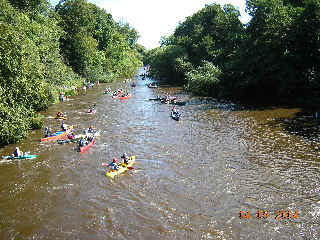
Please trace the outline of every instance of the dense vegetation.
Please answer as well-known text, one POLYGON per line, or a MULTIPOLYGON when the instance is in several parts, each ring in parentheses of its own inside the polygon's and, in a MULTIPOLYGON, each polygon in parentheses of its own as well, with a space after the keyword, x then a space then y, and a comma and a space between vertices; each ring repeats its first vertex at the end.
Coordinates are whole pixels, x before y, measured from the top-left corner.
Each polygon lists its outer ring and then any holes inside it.
POLYGON ((208 5, 178 25, 172 35, 161 39, 161 46, 147 52, 145 62, 152 65, 151 75, 155 77, 176 83, 184 84, 188 89, 196 94, 253 101, 251 100, 273 103, 287 103, 302 104, 317 107, 320 102, 320 64, 320 0, 314 0, 298 1, 294 0, 247 0, 247 11, 251 17, 250 23, 242 24, 239 19, 239 11, 231 5, 221 6, 217 4, 208 5))
POLYGON ((138 36, 137 32, 127 24, 115 22, 110 14, 85 0, 62 0, 54 9, 47 0, 0 0, 0 127, 0 145, 16 142, 27 135, 28 130, 42 127, 42 117, 37 112, 45 109, 52 103, 57 101, 59 92, 63 91, 69 94, 74 94, 76 90, 83 82, 96 81, 105 82, 124 77, 131 77, 142 63, 140 54, 142 47, 136 44, 138 36))

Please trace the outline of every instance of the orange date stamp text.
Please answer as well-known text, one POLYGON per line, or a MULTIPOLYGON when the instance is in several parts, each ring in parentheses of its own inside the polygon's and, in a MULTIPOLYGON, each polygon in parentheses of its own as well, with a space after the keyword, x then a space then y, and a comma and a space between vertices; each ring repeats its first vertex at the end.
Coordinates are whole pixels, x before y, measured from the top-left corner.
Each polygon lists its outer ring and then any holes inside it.
POLYGON ((253 217, 254 216, 258 219, 266 219, 273 216, 276 220, 294 219, 298 219, 299 217, 299 212, 297 209, 294 213, 290 210, 279 210, 272 212, 265 210, 259 210, 254 214, 249 210, 247 211, 240 211, 239 214, 239 218, 242 219, 249 219, 253 217))

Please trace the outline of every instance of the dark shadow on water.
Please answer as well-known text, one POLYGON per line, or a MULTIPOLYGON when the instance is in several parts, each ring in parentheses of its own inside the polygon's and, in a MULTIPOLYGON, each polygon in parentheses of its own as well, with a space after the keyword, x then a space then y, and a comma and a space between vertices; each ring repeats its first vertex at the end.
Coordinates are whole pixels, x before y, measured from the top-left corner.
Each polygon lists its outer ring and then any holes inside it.
POLYGON ((297 113, 296 113, 294 117, 292 118, 278 118, 269 123, 267 123, 271 126, 280 126, 282 127, 290 134, 296 135, 310 141, 320 143, 320 118, 316 119, 313 113, 314 112, 306 111, 302 111, 297 113))

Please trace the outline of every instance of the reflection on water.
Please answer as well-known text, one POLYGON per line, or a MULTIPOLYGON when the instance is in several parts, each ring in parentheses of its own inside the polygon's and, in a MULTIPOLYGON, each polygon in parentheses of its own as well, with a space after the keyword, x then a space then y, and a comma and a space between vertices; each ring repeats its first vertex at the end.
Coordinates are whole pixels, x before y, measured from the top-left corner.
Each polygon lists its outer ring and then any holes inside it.
MULTIPOLYGON (((174 88, 150 89, 144 85, 148 82, 139 80, 136 88, 131 89, 134 97, 124 102, 103 94, 104 86, 89 89, 87 95, 73 97, 72 101, 52 106, 45 114, 47 118, 46 124, 57 130, 61 124, 51 117, 58 111, 66 112, 68 116, 66 123, 74 125, 79 133, 91 125, 102 130, 96 145, 83 155, 77 152, 74 144, 39 143, 42 131, 34 131, 28 139, 19 144, 22 150, 41 155, 38 159, 1 162, 0 239, 315 239, 319 238, 320 192, 319 175, 319 151, 315 151, 315 144, 287 132, 279 125, 270 124, 275 118, 291 117, 298 109, 244 110, 236 105, 191 97, 174 88), (112 180, 105 177, 103 163, 124 153, 137 156, 136 168, 112 180), (187 101, 186 105, 177 107, 182 114, 181 122, 173 121, 170 117, 170 107, 148 99, 168 92, 180 92, 177 96, 187 101), (299 217, 291 219, 276 219, 277 210, 299 212, 299 217), (97 103, 97 115, 86 115, 88 106, 97 103), (259 210, 269 211, 270 215, 264 218, 255 217, 259 210), (239 218, 239 211, 251 212, 251 218, 239 218)), ((10 154, 16 145, 12 145, 0 150, 1 155, 10 154)), ((117 83, 110 86, 116 89, 117 83)))

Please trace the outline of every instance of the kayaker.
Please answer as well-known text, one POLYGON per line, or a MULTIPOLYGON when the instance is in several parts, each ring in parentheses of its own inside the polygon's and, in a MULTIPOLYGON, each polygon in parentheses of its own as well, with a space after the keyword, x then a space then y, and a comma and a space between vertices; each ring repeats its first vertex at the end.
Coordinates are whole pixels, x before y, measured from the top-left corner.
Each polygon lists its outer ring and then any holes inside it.
POLYGON ((44 133, 45 137, 49 137, 51 134, 51 132, 49 128, 47 126, 44 131, 44 133))
POLYGON ((87 133, 94 133, 94 130, 93 126, 90 126, 87 131, 87 133))
POLYGON ((178 112, 175 106, 172 108, 172 113, 177 114, 178 114, 178 112))
POLYGON ((19 147, 16 147, 14 153, 13 152, 14 157, 18 157, 23 156, 23 152, 21 151, 20 151, 19 147))
POLYGON ((65 121, 62 121, 62 123, 61 127, 63 131, 67 131, 68 129, 68 125, 63 122, 65 121))
POLYGON ((88 112, 91 113, 93 113, 95 109, 96 105, 95 103, 92 107, 90 107, 88 112))
POLYGON ((124 154, 120 157, 123 159, 123 163, 127 165, 128 165, 129 161, 129 158, 126 153, 122 153, 124 154))
POLYGON ((64 114, 61 112, 57 112, 56 116, 58 117, 56 118, 60 118, 64 117, 64 114))
POLYGON ((94 138, 93 134, 91 133, 89 133, 86 137, 86 139, 89 141, 87 142, 92 142, 94 138))
POLYGON ((59 97, 61 102, 63 102, 65 99, 64 92, 60 92, 60 96, 59 97))
POLYGON ((81 138, 79 142, 79 147, 82 147, 86 145, 86 142, 84 138, 81 138))
POLYGON ((117 165, 118 160, 119 159, 113 158, 112 162, 107 166, 109 167, 113 170, 118 170, 119 168, 118 163, 117 165))
POLYGON ((75 139, 75 136, 73 132, 72 132, 67 135, 68 139, 75 139))

